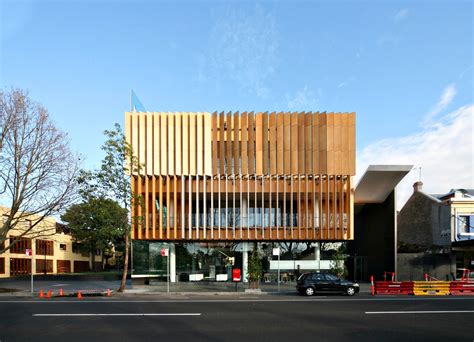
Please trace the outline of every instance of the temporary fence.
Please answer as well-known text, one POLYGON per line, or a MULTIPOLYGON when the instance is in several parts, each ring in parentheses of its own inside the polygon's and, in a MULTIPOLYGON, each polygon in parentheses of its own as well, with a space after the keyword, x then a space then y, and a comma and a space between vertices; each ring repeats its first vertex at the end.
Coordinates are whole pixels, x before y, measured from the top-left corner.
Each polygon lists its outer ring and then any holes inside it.
POLYGON ((54 297, 76 297, 80 299, 84 296, 92 297, 97 296, 105 296, 110 297, 112 293, 111 289, 106 289, 106 291, 96 290, 72 290, 69 292, 64 291, 60 288, 58 293, 54 294, 52 290, 47 291, 46 293, 42 288, 38 294, 39 299, 40 298, 46 298, 48 299, 54 297))
POLYGON ((450 288, 449 290, 451 295, 474 295, 474 281, 468 282, 470 281, 451 281, 450 284, 450 288))
POLYGON ((440 296, 445 295, 450 295, 450 281, 415 281, 413 286, 413 291, 415 296, 424 295, 436 295, 440 296))
POLYGON ((396 295, 413 295, 413 282, 401 282, 381 281, 375 281, 375 294, 396 295))
POLYGON ((394 281, 395 277, 395 273, 391 272, 384 272, 383 276, 384 281, 374 281, 374 277, 371 275, 371 294, 384 295, 414 295, 418 296, 429 295, 439 296, 452 295, 474 295, 474 282, 463 273, 463 278, 459 281, 440 281, 435 278, 430 276, 426 272, 423 276, 426 281, 406 281, 398 282, 394 281), (392 280, 387 280, 387 278, 392 280))

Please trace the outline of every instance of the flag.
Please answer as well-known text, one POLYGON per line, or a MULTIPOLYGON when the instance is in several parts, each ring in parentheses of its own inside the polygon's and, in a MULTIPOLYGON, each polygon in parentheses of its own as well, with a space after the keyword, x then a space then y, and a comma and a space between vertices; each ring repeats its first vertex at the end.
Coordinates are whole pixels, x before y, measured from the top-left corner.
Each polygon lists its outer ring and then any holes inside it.
POLYGON ((131 93, 131 111, 138 112, 144 112, 146 111, 143 105, 133 90, 132 88, 131 93))

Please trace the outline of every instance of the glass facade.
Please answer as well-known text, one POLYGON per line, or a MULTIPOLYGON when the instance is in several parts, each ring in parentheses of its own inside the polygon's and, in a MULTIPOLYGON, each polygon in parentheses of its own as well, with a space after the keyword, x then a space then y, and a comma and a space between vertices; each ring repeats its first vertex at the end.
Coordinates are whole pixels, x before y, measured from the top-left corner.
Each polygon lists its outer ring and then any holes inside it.
MULTIPOLYGON (((181 243, 172 244, 161 242, 133 240, 133 274, 154 276, 153 281, 164 282, 167 278, 167 257, 161 255, 161 248, 170 248, 170 262, 174 263, 174 273, 173 282, 231 282, 232 268, 238 268, 243 272, 245 254, 250 255, 253 248, 253 244, 229 242, 181 243)), ((316 243, 309 242, 256 243, 262 263, 262 281, 276 278, 276 261, 278 257, 273 255, 272 251, 274 247, 279 247, 281 251, 280 260, 281 269, 284 273, 286 280, 294 280, 295 271, 300 265, 302 270, 314 270, 322 267, 316 263, 316 243)), ((324 251, 320 255, 327 261, 328 255, 324 251)))

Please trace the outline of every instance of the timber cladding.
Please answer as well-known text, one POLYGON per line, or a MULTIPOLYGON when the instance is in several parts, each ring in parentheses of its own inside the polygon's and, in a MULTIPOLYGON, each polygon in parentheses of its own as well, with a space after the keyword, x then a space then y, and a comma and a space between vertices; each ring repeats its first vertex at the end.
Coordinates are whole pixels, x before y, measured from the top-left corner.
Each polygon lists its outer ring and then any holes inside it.
POLYGON ((353 239, 353 177, 355 173, 355 113, 283 112, 276 113, 246 112, 196 113, 126 112, 125 117, 125 134, 140 165, 140 169, 132 174, 132 189, 143 197, 142 205, 132 207, 134 216, 143 217, 132 227, 132 238, 167 241, 218 241, 325 240, 332 241, 353 239))

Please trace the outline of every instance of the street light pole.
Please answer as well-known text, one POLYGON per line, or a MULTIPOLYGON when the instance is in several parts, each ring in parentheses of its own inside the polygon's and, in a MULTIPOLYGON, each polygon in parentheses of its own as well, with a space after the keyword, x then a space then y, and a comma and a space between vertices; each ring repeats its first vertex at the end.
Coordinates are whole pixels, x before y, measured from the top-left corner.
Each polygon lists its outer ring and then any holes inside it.
POLYGON ((31 294, 33 298, 34 296, 34 275, 33 270, 34 260, 35 262, 34 255, 32 247, 30 250, 31 256, 31 265, 30 269, 31 277, 31 294))

